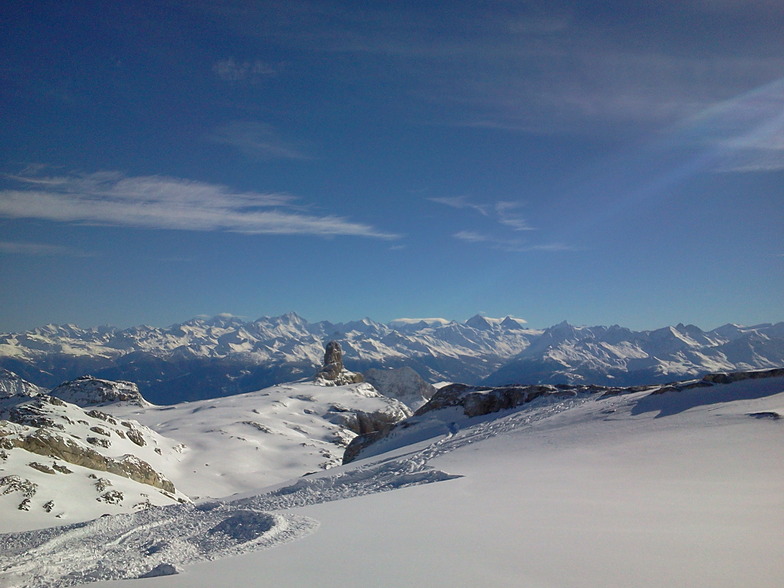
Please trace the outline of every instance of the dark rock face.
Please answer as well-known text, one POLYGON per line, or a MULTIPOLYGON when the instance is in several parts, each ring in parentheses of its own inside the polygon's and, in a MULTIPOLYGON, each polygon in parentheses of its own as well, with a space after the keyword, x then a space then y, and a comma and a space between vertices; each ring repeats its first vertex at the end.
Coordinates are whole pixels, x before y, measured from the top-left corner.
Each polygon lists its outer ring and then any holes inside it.
POLYGON ((705 375, 703 381, 713 384, 726 384, 748 379, 756 379, 763 378, 784 376, 784 368, 775 368, 768 370, 763 370, 739 372, 724 372, 705 375))
MULTIPOLYGON (((461 406, 466 417, 474 417, 514 408, 544 396, 553 398, 572 397, 581 392, 598 392, 607 390, 606 388, 581 386, 580 387, 540 385, 528 386, 491 387, 471 386, 460 384, 452 384, 439 389, 431 399, 414 413, 415 418, 431 411, 456 406, 461 406)), ((344 452, 343 465, 356 459, 362 450, 388 435, 399 427, 407 427, 407 420, 396 423, 390 423, 373 431, 361 431, 358 437, 354 438, 344 452)))
POLYGON ((329 379, 335 379, 344 368, 343 361, 343 353, 338 341, 331 341, 326 345, 323 366, 321 373, 332 377, 329 379))
MULTIPOLYGON (((428 412, 454 406, 461 406, 466 417, 473 417, 513 408, 531 401, 542 396, 561 397, 570 397, 577 394, 576 389, 544 385, 494 388, 452 384, 439 389, 430 399, 414 413, 414 417, 420 416, 428 412)), ((406 420, 396 423, 391 423, 371 431, 359 431, 359 435, 353 439, 344 452, 343 465, 356 459, 362 450, 388 435, 398 427, 406 427, 406 420)))
POLYGON ((469 417, 474 417, 513 408, 531 401, 542 396, 559 397, 570 397, 578 393, 576 389, 546 385, 498 387, 477 387, 460 384, 453 384, 442 388, 426 404, 416 411, 415 417, 430 411, 453 406, 462 406, 464 414, 469 417))
POLYGON ((363 382, 364 378, 361 374, 352 372, 346 369, 343 364, 343 353, 339 343, 336 341, 330 341, 326 346, 324 358, 324 364, 320 371, 315 375, 315 383, 327 386, 338 386, 363 382))

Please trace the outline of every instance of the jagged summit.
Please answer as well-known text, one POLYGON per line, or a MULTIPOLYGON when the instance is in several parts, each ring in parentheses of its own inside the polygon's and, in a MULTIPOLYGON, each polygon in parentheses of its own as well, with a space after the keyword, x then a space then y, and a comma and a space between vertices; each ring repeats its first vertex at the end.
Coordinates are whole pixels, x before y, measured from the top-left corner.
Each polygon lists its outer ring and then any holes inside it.
POLYGON ((465 324, 471 327, 482 330, 491 329, 493 325, 487 318, 479 314, 477 314, 466 320, 465 324))

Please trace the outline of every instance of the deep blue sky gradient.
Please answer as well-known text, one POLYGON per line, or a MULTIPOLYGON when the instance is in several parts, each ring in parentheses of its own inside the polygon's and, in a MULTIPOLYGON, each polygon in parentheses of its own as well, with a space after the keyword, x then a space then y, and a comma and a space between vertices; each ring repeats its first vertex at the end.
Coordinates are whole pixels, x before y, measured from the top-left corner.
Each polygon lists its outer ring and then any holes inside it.
POLYGON ((565 320, 578 324, 619 324, 642 329, 688 321, 708 329, 727 322, 751 324, 784 320, 784 11, 778 1, 456 2, 219 1, 27 2, 9 0, 0 7, 0 273, 0 331, 24 330, 47 323, 168 325, 201 314, 231 313, 251 319, 293 310, 313 321, 439 316, 462 320, 476 313, 519 316, 540 328, 565 320))

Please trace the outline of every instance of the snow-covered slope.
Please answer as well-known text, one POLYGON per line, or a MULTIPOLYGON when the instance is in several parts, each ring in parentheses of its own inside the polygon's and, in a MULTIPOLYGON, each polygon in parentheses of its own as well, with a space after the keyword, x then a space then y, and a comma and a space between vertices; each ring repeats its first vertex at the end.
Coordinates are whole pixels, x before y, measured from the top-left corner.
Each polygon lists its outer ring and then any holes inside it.
POLYGON ((162 474, 177 461, 183 446, 130 419, 121 420, 95 409, 88 411, 52 396, 41 395, 0 409, 0 510, 3 530, 43 527, 94 518, 105 513, 114 514, 189 500, 162 474))
POLYGON ((624 385, 668 382, 719 370, 759 369, 784 365, 784 323, 746 327, 728 325, 706 332, 692 325, 679 325, 651 331, 633 331, 619 326, 577 327, 564 323, 542 330, 530 329, 517 318, 494 319, 477 315, 462 323, 440 319, 394 321, 387 326, 368 319, 337 324, 325 321, 311 323, 293 313, 247 321, 223 314, 209 319, 199 318, 165 328, 142 326, 122 330, 106 327, 83 329, 73 325, 58 326, 50 325, 24 333, 0 334, 0 365, 39 386, 49 387, 90 373, 101 379, 134 381, 151 402, 163 404, 249 392, 283 381, 292 381, 312 375, 321 365, 325 343, 334 339, 341 344, 347 369, 359 373, 372 368, 411 368, 428 381, 459 381, 494 385, 548 383, 624 385))
POLYGON ((20 400, 36 396, 44 392, 43 389, 25 380, 16 374, 6 369, 0 369, 0 402, 13 399, 20 400))
POLYGON ((410 416, 412 412, 399 401, 382 396, 367 383, 327 387, 308 382, 279 385, 251 393, 163 407, 113 407, 111 412, 119 418, 132 418, 165 435, 182 441, 186 446, 178 464, 166 472, 180 489, 193 498, 220 497, 239 492, 246 492, 311 472, 317 472, 340 464, 345 447, 356 435, 410 416))
MULTIPOLYGON (((413 413, 402 402, 382 396, 368 383, 327 387, 308 382, 282 385, 247 394, 164 407, 151 405, 142 399, 127 395, 127 383, 82 379, 57 388, 63 395, 90 405, 100 400, 100 410, 88 410, 46 394, 0 408, 0 469, 0 496, 1 530, 30 528, 86 519, 108 512, 122 512, 152 504, 161 505, 188 497, 201 500, 251 490, 340 464, 344 449, 356 435, 388 427, 413 413), (154 489, 103 473, 127 474, 117 460, 129 463, 141 461, 175 486, 166 486, 162 499, 154 489), (107 491, 120 490, 125 496, 108 510, 98 498, 107 491), (25 492, 35 484, 34 496, 25 492), (110 480, 113 486, 101 481, 97 478, 110 480), (78 475, 64 475, 68 469, 78 475), (107 395, 116 399, 107 404, 107 395)), ((148 483, 156 481, 148 471, 148 483)))
MULTIPOLYGON (((404 428, 395 449, 363 460, 221 501, 148 510, 141 513, 100 519, 85 525, 2 536, 0 586, 67 586, 91 581, 158 575, 144 585, 166 587, 258 584, 261 579, 282 586, 602 586, 779 587, 784 576, 784 471, 779 465, 783 443, 784 377, 718 377, 673 387, 580 394, 567 398, 546 395, 512 409, 469 418, 459 404, 430 411, 431 425, 404 428)), ((226 439, 211 437, 200 451, 215 451, 226 439)), ((103 582, 100 586, 129 586, 123 582, 103 582)))

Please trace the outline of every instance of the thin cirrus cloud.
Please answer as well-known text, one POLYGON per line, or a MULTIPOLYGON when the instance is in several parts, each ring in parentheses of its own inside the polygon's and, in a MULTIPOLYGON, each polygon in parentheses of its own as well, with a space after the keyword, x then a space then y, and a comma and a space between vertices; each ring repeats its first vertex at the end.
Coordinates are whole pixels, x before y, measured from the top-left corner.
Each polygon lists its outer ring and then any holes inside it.
POLYGON ((505 238, 486 234, 468 230, 463 230, 454 234, 453 237, 459 240, 470 243, 487 245, 495 249, 510 252, 522 252, 530 250, 521 239, 513 238, 505 238))
POLYGON ((247 61, 237 61, 233 58, 228 58, 217 62, 213 64, 212 69, 213 73, 219 78, 224 81, 233 83, 246 82, 254 83, 263 78, 275 75, 276 71, 273 67, 261 60, 247 61))
POLYGON ((215 129, 208 138, 212 142, 234 148, 247 157, 261 160, 278 159, 306 160, 311 158, 300 146, 293 142, 281 138, 270 125, 256 121, 232 121, 215 129))
POLYGON ((569 248, 562 245, 532 245, 515 235, 520 232, 537 230, 517 211, 524 206, 519 202, 502 200, 491 203, 476 203, 466 196, 444 197, 429 198, 430 201, 456 209, 473 211, 511 231, 513 235, 505 236, 497 231, 493 235, 473 230, 463 230, 453 234, 453 237, 464 242, 486 245, 495 249, 511 252, 523 252, 536 250, 561 251, 569 248))
POLYGON ((527 243, 521 239, 515 238, 507 238, 490 235, 474 231, 464 230, 453 234, 453 237, 464 242, 472 243, 483 244, 497 250, 514 253, 538 251, 551 252, 574 251, 574 247, 561 243, 536 244, 532 245, 527 243))
POLYGON ((784 170, 784 112, 781 107, 784 97, 784 77, 716 105, 685 121, 673 129, 671 140, 700 146, 712 150, 715 171, 723 172, 760 172, 784 170))
POLYGON ((0 254, 24 255, 29 256, 64 257, 92 257, 93 254, 69 247, 49 244, 30 242, 0 241, 0 254))
MULTIPOLYGON (((189 6, 221 20, 244 35, 260 38, 308 52, 352 55, 357 63, 370 59, 371 68, 349 68, 347 77, 382 64, 379 74, 404 71, 409 82, 408 95, 438 106, 438 116, 431 117, 431 123, 486 127, 541 134, 588 134, 636 131, 653 132, 780 76, 784 62, 781 31, 782 13, 779 0, 688 0, 656 3, 656 10, 638 10, 627 2, 609 2, 610 8, 547 0, 464 3, 450 11, 424 9, 416 3, 372 3, 361 11, 347 10, 338 2, 300 0, 274 6, 256 2, 250 11, 232 2, 190 2, 189 6)), ((252 62, 223 61, 226 78, 242 77, 252 62)))
POLYGON ((516 231, 529 231, 535 229, 528 224, 527 220, 517 213, 517 210, 522 207, 522 203, 510 201, 499 201, 494 204, 494 209, 498 222, 511 228, 516 231))
POLYGON ((457 209, 466 209, 473 210, 484 216, 488 216, 489 214, 490 207, 486 205, 473 202, 466 196, 455 196, 453 197, 437 197, 429 198, 430 201, 448 206, 457 209))
POLYGON ((56 222, 120 226, 139 228, 202 231, 223 231, 250 234, 330 236, 356 236, 392 240, 400 236, 378 230, 370 225, 354 222, 335 215, 321 216, 305 213, 295 204, 296 198, 287 194, 248 192, 236 192, 225 186, 165 176, 149 176, 129 177, 117 172, 106 171, 87 174, 77 174, 53 177, 11 176, 6 177, 22 185, 21 189, 0 189, 0 217, 41 219, 56 222))
POLYGON ((481 215, 492 219, 501 224, 511 228, 516 231, 525 231, 534 230, 522 216, 516 211, 523 206, 521 203, 512 201, 497 201, 493 203, 476 203, 466 196, 462 195, 451 197, 437 197, 429 198, 430 201, 457 209, 473 210, 481 215))

